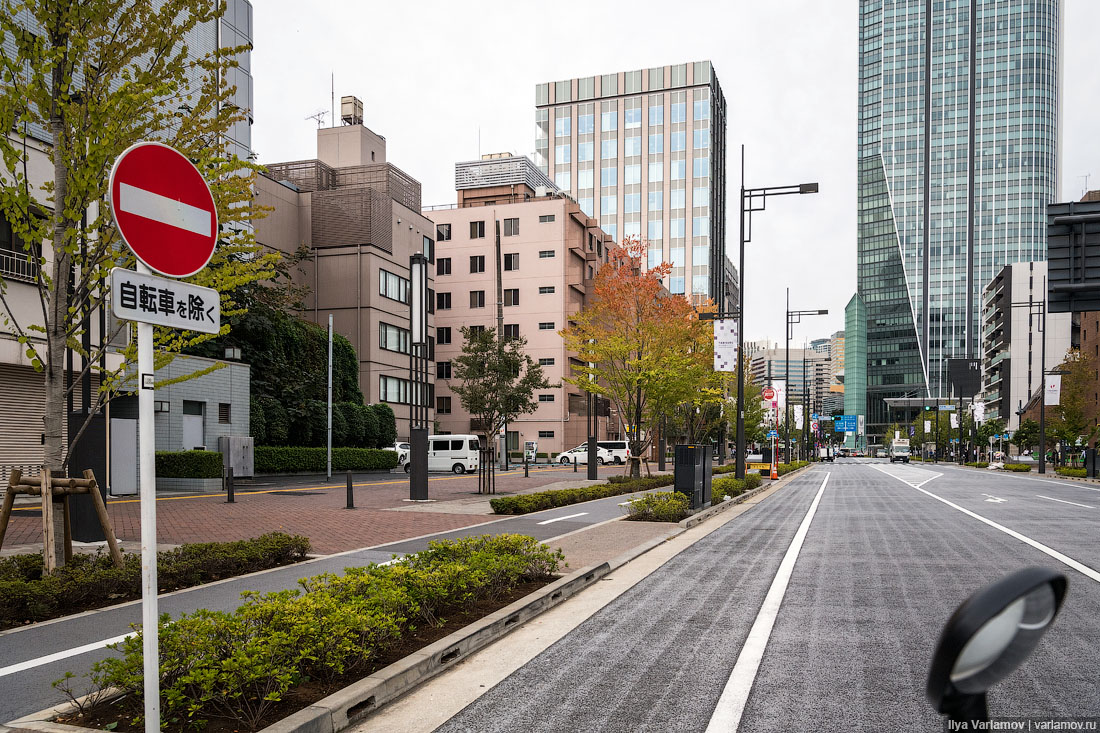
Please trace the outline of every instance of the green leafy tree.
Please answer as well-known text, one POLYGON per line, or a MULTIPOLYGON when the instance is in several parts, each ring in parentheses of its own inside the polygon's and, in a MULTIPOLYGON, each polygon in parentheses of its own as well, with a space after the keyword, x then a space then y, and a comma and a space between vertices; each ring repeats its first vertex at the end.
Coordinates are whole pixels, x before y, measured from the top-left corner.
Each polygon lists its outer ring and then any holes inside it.
POLYGON ((1064 373, 1062 377, 1059 405, 1048 408, 1047 439, 1055 439, 1072 446, 1079 441, 1084 445, 1096 437, 1097 432, 1090 415, 1088 397, 1097 391, 1097 383, 1094 358, 1074 348, 1069 350, 1058 369, 1064 373))
POLYGON ((1037 421, 1031 419, 1022 420, 1012 437, 1012 443, 1016 445, 1021 452, 1025 450, 1034 450, 1039 442, 1039 426, 1037 421))
MULTIPOLYGON (((88 370, 99 372, 101 385, 92 414, 121 389, 133 390, 131 367, 136 360, 136 343, 122 349, 123 363, 118 369, 101 369, 98 364, 109 337, 89 351, 81 345, 86 315, 107 305, 110 268, 131 266, 134 259, 120 241, 107 207, 109 170, 119 154, 139 140, 160 140, 183 152, 209 180, 221 225, 217 250, 208 268, 188 280, 220 291, 223 316, 231 317, 241 309, 228 293, 246 283, 268 277, 275 255, 260 254, 247 224, 257 213, 251 202, 254 165, 226 154, 223 134, 246 113, 229 103, 235 90, 227 86, 225 72, 241 49, 222 49, 195 59, 184 41, 198 24, 214 22, 226 11, 224 3, 199 0, 0 0, 0 129, 0 149, 6 172, 0 179, 0 211, 21 243, 28 272, 33 272, 40 306, 33 317, 19 317, 11 302, 10 283, 0 282, 0 322, 20 343, 33 367, 43 374, 45 387, 44 452, 46 467, 58 472, 65 471, 69 457, 62 438, 67 390, 65 364, 67 348, 83 357, 88 370), (48 132, 52 177, 38 185, 29 171, 43 129, 48 132)), ((181 350, 210 337, 203 333, 156 329, 156 366, 162 366, 181 350)), ((83 429, 70 439, 70 451, 83 429)))
MULTIPOLYGON (((745 393, 745 406, 744 429, 746 444, 760 444, 764 442, 768 428, 765 424, 765 419, 767 412, 762 399, 762 385, 750 381, 745 383, 744 389, 745 393)), ((736 390, 734 390, 733 403, 736 411, 736 390)))
POLYGON ((479 425, 483 447, 492 446, 491 436, 496 435, 503 425, 535 410, 539 406, 534 390, 554 387, 545 377, 540 364, 525 353, 526 339, 521 337, 502 341, 497 339, 495 329, 473 330, 462 326, 461 331, 464 341, 461 355, 453 360, 454 382, 451 390, 458 395, 463 406, 479 425))

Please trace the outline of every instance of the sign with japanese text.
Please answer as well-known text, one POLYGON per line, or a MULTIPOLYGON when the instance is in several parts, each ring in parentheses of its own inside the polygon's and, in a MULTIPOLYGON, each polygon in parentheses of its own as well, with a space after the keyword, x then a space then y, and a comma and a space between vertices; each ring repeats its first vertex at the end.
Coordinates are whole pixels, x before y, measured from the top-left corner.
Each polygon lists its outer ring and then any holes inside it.
POLYGON ((1052 375, 1047 374, 1046 378, 1044 394, 1044 406, 1055 406, 1060 404, 1061 380, 1061 375, 1056 374, 1052 375))
POLYGON ((220 329, 220 298, 216 290, 164 278, 139 273, 123 268, 113 268, 111 272, 111 298, 113 315, 118 318, 185 330, 207 333, 218 333, 220 329))
POLYGON ((714 348, 713 367, 714 371, 732 372, 737 370, 738 346, 738 321, 734 319, 719 319, 714 321, 714 348))

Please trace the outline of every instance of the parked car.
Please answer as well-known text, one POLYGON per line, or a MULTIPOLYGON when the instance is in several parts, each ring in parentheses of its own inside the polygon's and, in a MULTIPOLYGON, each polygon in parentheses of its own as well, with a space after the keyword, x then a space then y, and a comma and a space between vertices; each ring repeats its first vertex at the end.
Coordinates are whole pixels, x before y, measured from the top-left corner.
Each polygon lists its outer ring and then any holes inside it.
MULTIPOLYGON (((575 462, 580 465, 587 465, 588 459, 588 445, 585 443, 560 454, 558 458, 559 462, 564 465, 568 465, 575 462)), ((601 446, 597 442, 597 456, 596 461, 597 465, 603 465, 613 460, 611 452, 601 446)))
POLYGON ((606 449, 611 455, 611 461, 617 465, 623 465, 631 456, 627 441, 597 441, 598 448, 606 449))
POLYGON ((383 450, 390 450, 398 452, 398 466, 404 466, 408 461, 410 449, 410 443, 398 441, 392 446, 386 446, 383 450))

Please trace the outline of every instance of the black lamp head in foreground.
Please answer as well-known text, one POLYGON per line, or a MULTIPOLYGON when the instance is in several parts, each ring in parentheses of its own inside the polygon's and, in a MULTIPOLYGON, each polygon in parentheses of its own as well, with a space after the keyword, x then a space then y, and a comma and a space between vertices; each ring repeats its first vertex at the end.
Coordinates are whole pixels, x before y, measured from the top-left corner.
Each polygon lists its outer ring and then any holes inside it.
POLYGON ((1009 675, 1029 656, 1053 621, 1066 594, 1067 580, 1063 574, 1044 568, 1032 567, 1017 571, 982 588, 961 604, 946 623, 933 656, 927 684, 927 695, 937 711, 957 721, 988 720, 986 691, 1009 675))

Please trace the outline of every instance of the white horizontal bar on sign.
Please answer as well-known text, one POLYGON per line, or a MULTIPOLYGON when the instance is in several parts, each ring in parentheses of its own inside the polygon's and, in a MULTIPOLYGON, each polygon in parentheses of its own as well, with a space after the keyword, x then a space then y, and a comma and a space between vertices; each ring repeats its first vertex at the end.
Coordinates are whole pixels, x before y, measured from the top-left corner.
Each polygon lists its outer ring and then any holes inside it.
POLYGON ((120 196, 119 207, 121 211, 165 224, 204 236, 211 237, 212 216, 211 212, 159 194, 124 183, 120 183, 120 196))

